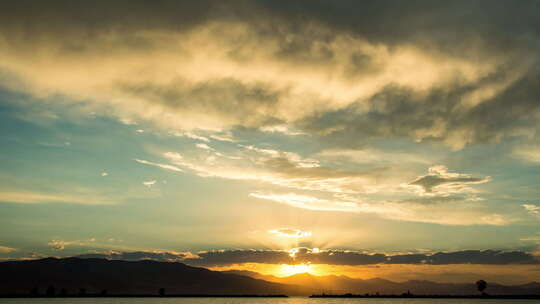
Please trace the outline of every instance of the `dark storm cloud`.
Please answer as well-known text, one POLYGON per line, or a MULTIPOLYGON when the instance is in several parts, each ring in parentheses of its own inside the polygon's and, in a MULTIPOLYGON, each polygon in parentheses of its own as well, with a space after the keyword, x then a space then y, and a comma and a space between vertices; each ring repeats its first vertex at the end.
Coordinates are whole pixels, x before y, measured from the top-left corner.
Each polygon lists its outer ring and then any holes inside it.
POLYGON ((322 140, 331 145, 347 147, 361 147, 371 139, 378 137, 407 137, 415 140, 416 132, 426 130, 432 131, 421 138, 426 141, 445 141, 449 144, 458 147, 472 143, 494 143, 506 136, 519 135, 522 130, 539 130, 538 116, 540 112, 540 89, 535 84, 540 78, 540 69, 532 68, 528 73, 498 96, 469 110, 463 111, 457 107, 462 99, 481 86, 472 86, 462 87, 458 84, 451 88, 434 88, 427 96, 419 96, 407 88, 392 86, 386 88, 369 99, 369 110, 365 112, 365 105, 359 102, 340 110, 327 112, 307 118, 299 123, 300 127, 312 133, 320 134, 322 140))
POLYGON ((248 263, 283 264, 293 264, 304 263, 353 266, 362 265, 385 264, 415 264, 438 265, 463 264, 499 265, 520 264, 539 264, 539 260, 532 254, 521 251, 475 250, 470 250, 450 252, 440 252, 432 254, 409 254, 391 255, 380 253, 373 254, 353 251, 330 250, 317 252, 306 248, 298 248, 294 254, 285 251, 271 250, 226 250, 199 252, 196 256, 188 253, 148 252, 118 252, 85 254, 78 257, 85 258, 101 258, 127 260, 136 260, 149 259, 161 261, 180 261, 187 264, 197 266, 215 266, 248 263))
POLYGON ((245 125, 262 125, 279 122, 275 118, 275 108, 280 96, 285 93, 273 89, 264 83, 246 84, 234 79, 218 79, 199 84, 190 84, 189 80, 182 80, 178 79, 165 85, 151 83, 129 84, 122 84, 117 88, 128 95, 144 98, 152 102, 161 103, 172 110, 216 112, 212 115, 220 116, 222 120, 230 120, 245 125))
POLYGON ((50 1, 20 0, 22 1, 3 1, 0 5, 0 24, 4 31, 14 31, 21 30, 51 32, 51 31, 68 32, 76 30, 85 29, 90 33, 114 28, 126 30, 132 30, 162 28, 174 30, 183 30, 179 25, 192 26, 207 19, 210 13, 216 10, 220 1, 179 1, 159 0, 152 3, 139 0, 124 0, 106 1, 100 0, 88 2, 84 1, 54 0, 50 1))
MULTIPOLYGON (((476 46, 465 42, 478 43, 489 42, 491 49, 539 48, 538 41, 540 3, 536 0, 515 2, 490 0, 436 2, 427 0, 413 1, 372 0, 364 1, 332 1, 328 0, 310 1, 273 1, 269 0, 251 1, 184 1, 160 0, 151 2, 138 0, 94 1, 69 1, 65 0, 47 1, 22 0, 18 1, 3 1, 0 5, 0 33, 16 35, 20 38, 35 39, 33 34, 41 32, 50 34, 82 31, 91 37, 93 33, 110 30, 126 31, 151 30, 183 31, 210 21, 239 21, 249 23, 256 31, 260 39, 285 35, 289 39, 282 39, 276 54, 285 57, 303 57, 307 60, 318 59, 304 56, 310 53, 318 39, 324 42, 332 41, 334 32, 340 32, 387 44, 408 43, 421 43, 434 47, 457 52, 476 46), (333 30, 326 33, 315 30, 306 36, 303 26, 310 23, 322 24, 333 30), (22 33, 30 34, 26 38, 22 33)), ((357 54, 350 59, 352 64, 361 67, 370 59, 357 54)), ((321 50, 318 60, 327 60, 333 57, 332 49, 321 50)), ((133 46, 138 46, 138 42, 133 40, 133 46)))

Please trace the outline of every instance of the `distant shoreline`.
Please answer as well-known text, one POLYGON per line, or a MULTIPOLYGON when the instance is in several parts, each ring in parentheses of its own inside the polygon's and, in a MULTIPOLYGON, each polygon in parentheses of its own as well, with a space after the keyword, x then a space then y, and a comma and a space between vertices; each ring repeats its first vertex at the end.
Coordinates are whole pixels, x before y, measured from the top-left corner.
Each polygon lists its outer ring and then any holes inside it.
POLYGON ((149 295, 127 294, 121 294, 101 295, 97 294, 79 295, 54 296, 38 295, 39 296, 24 295, 20 294, 20 295, 14 294, 16 295, 0 295, 0 298, 38 298, 42 299, 47 298, 287 298, 287 295, 220 295, 193 294, 182 294, 160 295, 149 295))
MULTIPOLYGON (((81 298, 288 298, 288 295, 217 295, 195 294, 186 294, 156 295, 119 294, 105 295, 90 294, 85 296, 77 295, 55 296, 38 295, 40 296, 20 295, 0 295, 0 298, 14 298, 29 299, 33 298, 42 299, 81 298)), ((488 295, 484 296, 478 295, 356 295, 352 294, 336 295, 328 295, 312 295, 307 298, 390 298, 405 299, 410 298, 439 299, 531 299, 538 300, 540 299, 540 295, 488 295)))
POLYGON ((312 295, 308 297, 313 298, 404 298, 414 298, 437 299, 540 299, 540 295, 357 295, 353 294, 335 295, 328 295, 324 294, 322 295, 312 295))

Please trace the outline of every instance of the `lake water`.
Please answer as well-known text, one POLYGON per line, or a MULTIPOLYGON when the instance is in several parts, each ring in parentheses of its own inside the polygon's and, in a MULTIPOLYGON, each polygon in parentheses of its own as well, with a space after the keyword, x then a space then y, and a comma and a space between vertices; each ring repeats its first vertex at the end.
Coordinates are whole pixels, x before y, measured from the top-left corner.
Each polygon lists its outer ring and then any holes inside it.
POLYGON ((540 303, 540 300, 514 300, 492 299, 372 299, 364 299, 360 298, 352 299, 332 299, 328 298, 320 299, 313 299, 305 297, 292 297, 288 298, 83 298, 29 299, 0 299, 0 304, 490 304, 523 303, 540 303))

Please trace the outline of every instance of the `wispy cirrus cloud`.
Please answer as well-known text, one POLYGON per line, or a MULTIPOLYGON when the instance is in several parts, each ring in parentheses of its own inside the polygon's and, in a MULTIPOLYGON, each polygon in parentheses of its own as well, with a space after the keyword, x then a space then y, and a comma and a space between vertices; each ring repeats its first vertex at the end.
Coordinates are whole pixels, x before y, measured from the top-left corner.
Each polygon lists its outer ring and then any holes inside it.
POLYGON ((532 204, 522 204, 522 206, 526 211, 532 215, 539 216, 540 218, 540 206, 532 204))
POLYGON ((395 151, 386 151, 378 149, 368 148, 362 149, 326 149, 316 154, 316 157, 334 160, 342 160, 354 163, 379 163, 402 164, 404 163, 409 164, 429 164, 433 163, 433 160, 426 156, 414 153, 410 153, 395 151))
POLYGON ((182 172, 185 171, 181 169, 176 166, 168 164, 158 163, 153 162, 145 160, 139 159, 134 159, 135 161, 139 163, 153 166, 168 170, 179 172, 182 172))
POLYGON ((212 156, 196 154, 186 155, 175 152, 167 152, 163 154, 174 166, 183 167, 191 170, 201 176, 211 176, 229 179, 258 181, 285 187, 309 190, 316 190, 332 192, 350 192, 354 193, 361 192, 376 191, 378 186, 376 180, 385 169, 381 168, 368 169, 363 171, 349 171, 320 165, 317 160, 303 157, 295 153, 271 149, 264 149, 251 146, 240 146, 241 148, 233 157, 214 152, 212 156))
POLYGON ((508 216, 493 212, 484 206, 467 204, 467 199, 462 197, 431 197, 422 199, 384 200, 357 199, 351 198, 342 200, 340 199, 324 199, 306 195, 301 195, 293 193, 272 193, 254 192, 249 195, 253 197, 268 200, 287 205, 292 207, 316 211, 329 211, 355 213, 375 214, 383 218, 402 221, 420 222, 447 225, 506 225, 516 220, 508 216))
POLYGON ((18 250, 16 249, 11 247, 5 246, 0 245, 0 253, 10 253, 16 251, 18 250))
POLYGON ((162 155, 174 165, 192 171, 200 176, 261 182, 276 186, 306 191, 316 191, 320 193, 302 194, 279 191, 251 192, 251 197, 273 201, 293 207, 309 210, 375 214, 386 219, 452 225, 507 225, 517 220, 511 216, 493 211, 484 203, 473 186, 491 181, 490 177, 477 177, 473 175, 449 172, 445 165, 431 166, 428 174, 419 176, 411 182, 404 183, 401 175, 385 167, 355 170, 346 170, 323 165, 319 160, 312 158, 305 158, 295 153, 267 148, 261 148, 250 145, 240 145, 233 158, 213 150, 209 153, 187 153, 167 152, 162 155), (374 197, 372 196, 385 191, 386 197, 374 197), (397 194, 399 198, 390 198, 389 193, 397 194))
POLYGON ((521 146, 515 148, 512 153, 514 157, 533 163, 540 163, 540 146, 521 146))
POLYGON ((150 187, 154 186, 157 182, 157 180, 151 180, 149 181, 144 181, 143 184, 145 186, 150 188, 150 187))
POLYGON ((212 148, 208 145, 203 143, 200 143, 196 144, 196 147, 200 149, 207 150, 213 150, 213 148, 212 148))
POLYGON ((274 229, 268 230, 268 233, 278 237, 295 238, 300 238, 309 237, 313 234, 309 231, 303 231, 299 229, 291 228, 280 228, 278 229, 274 229))
POLYGON ((0 202, 7 203, 22 203, 29 204, 52 203, 65 203, 74 204, 97 205, 106 205, 115 204, 116 202, 110 198, 97 194, 89 190, 79 193, 50 193, 16 190, 4 190, 0 192, 0 202))

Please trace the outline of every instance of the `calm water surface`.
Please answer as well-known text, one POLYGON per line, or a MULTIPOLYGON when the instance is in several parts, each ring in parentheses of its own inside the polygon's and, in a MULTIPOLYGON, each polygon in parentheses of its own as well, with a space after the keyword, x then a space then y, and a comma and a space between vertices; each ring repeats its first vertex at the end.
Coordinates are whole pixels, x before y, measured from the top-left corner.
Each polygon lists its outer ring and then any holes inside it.
POLYGON ((470 304, 490 304, 523 303, 540 303, 538 300, 508 300, 486 299, 360 299, 312 299, 304 297, 292 297, 288 298, 102 298, 94 299, 90 298, 56 299, 0 299, 0 304, 101 304, 470 304))

